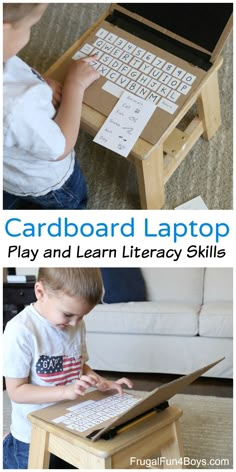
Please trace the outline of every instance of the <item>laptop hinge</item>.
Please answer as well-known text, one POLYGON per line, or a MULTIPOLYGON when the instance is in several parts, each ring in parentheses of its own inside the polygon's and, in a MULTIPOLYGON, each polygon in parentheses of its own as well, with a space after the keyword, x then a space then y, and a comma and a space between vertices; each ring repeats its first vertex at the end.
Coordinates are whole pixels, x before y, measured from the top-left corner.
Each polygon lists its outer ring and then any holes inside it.
MULTIPOLYGON (((125 422, 118 426, 110 429, 111 430, 106 431, 101 435, 100 439, 103 439, 108 440, 114 438, 116 435, 121 433, 134 426, 138 423, 145 420, 154 414, 162 411, 169 407, 169 405, 168 401, 165 401, 160 404, 156 406, 142 414, 138 415, 134 418, 126 422, 125 422)), ((92 439, 100 430, 96 430, 91 433, 87 436, 85 436, 89 439, 92 439)))
POLYGON ((119 28, 164 50, 206 71, 213 65, 210 63, 211 56, 201 51, 197 51, 193 48, 180 42, 180 41, 165 35, 161 32, 119 11, 115 9, 104 19, 108 22, 119 28))

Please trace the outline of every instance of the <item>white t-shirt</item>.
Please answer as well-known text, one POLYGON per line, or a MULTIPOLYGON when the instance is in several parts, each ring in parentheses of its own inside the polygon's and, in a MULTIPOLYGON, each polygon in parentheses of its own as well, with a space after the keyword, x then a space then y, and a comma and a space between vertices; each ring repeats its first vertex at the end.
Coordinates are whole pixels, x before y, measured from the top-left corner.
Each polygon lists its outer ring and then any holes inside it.
POLYGON ((4 165, 3 170, 3 184, 4 190, 12 194, 23 196, 30 195, 35 196, 44 195, 51 191, 60 188, 73 172, 74 164, 74 151, 60 161, 55 160, 65 152, 65 138, 60 129, 53 119, 56 112, 52 102, 52 90, 40 76, 18 57, 14 56, 5 62, 3 73, 3 148, 4 165))
MULTIPOLYGON (((76 327, 67 327, 66 330, 61 330, 53 326, 35 310, 33 305, 30 305, 8 322, 3 337, 3 376, 13 378, 22 378, 29 377, 29 383, 35 385, 47 387, 68 384, 73 382, 79 378, 83 365, 87 362, 88 357, 85 339, 85 325, 82 319, 76 327)), ((14 437, 19 440, 28 443, 30 442, 31 424, 26 416, 31 412, 43 408, 49 404, 22 404, 12 402, 12 417, 11 432, 14 437)))

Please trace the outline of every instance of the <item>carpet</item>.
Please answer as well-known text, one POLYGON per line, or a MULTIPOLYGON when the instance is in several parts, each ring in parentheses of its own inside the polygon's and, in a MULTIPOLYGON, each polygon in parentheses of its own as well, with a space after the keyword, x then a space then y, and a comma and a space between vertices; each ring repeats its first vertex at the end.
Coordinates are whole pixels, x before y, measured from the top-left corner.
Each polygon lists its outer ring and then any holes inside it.
MULTIPOLYGON (((185 468, 196 469, 233 469, 233 426, 232 422, 233 402, 232 398, 222 398, 210 396, 203 396, 178 394, 169 402, 181 408, 184 412, 180 420, 183 441, 184 451, 185 468)), ((5 434, 9 431, 11 410, 10 403, 6 391, 3 392, 3 433, 5 434)))
MULTIPOLYGON (((224 62, 219 74, 219 78, 222 112, 222 126, 210 142, 200 139, 170 179, 165 187, 166 197, 164 209, 173 209, 177 206, 195 197, 200 195, 209 209, 232 209, 233 156, 232 151, 232 110, 233 106, 232 93, 232 81, 233 77, 232 64, 232 33, 226 43, 222 53, 224 62)), ((89 198, 88 209, 139 209, 140 205, 138 188, 135 169, 132 163, 112 152, 92 142, 91 136, 80 130, 76 147, 76 152, 88 184, 89 198)), ((43 73, 71 46, 108 7, 108 3, 51 3, 39 24, 32 29, 32 36, 29 44, 21 51, 20 55, 26 62, 43 73)))
POLYGON ((186 468, 215 469, 233 468, 233 400, 230 398, 223 398, 208 396, 189 395, 179 394, 174 397, 170 403, 179 407, 183 410, 183 414, 180 420, 184 450, 184 455, 186 459, 186 468), (188 459, 192 461, 188 465, 188 459))

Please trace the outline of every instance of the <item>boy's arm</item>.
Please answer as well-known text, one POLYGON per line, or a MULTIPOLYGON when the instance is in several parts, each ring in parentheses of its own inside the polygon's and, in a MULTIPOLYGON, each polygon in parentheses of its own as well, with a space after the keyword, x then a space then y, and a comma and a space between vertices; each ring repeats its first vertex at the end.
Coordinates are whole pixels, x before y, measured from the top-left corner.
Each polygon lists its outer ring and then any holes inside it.
POLYGON ((57 110, 61 102, 62 90, 63 88, 61 84, 57 81, 53 79, 45 77, 45 79, 42 75, 42 77, 49 86, 51 88, 53 96, 52 97, 52 103, 57 110))
POLYGON ((54 120, 58 125, 66 141, 65 150, 62 156, 61 156, 56 160, 61 160, 69 154, 74 147, 77 140, 80 124, 83 96, 87 87, 100 77, 100 75, 89 63, 93 60, 95 56, 90 56, 77 61, 72 60, 66 77, 62 91, 61 102, 54 120))
POLYGON ((19 379, 15 378, 6 378, 6 386, 8 394, 11 400, 17 403, 37 404, 52 403, 61 401, 66 400, 75 400, 78 396, 82 396, 85 394, 85 390, 90 387, 96 385, 96 382, 94 378, 86 375, 82 375, 80 379, 79 379, 73 384, 47 387, 34 385, 28 383, 28 378, 23 378, 19 379))
POLYGON ((132 389, 133 385, 131 381, 125 377, 123 377, 115 381, 109 380, 99 375, 94 371, 86 364, 84 364, 83 369, 83 374, 87 376, 92 377, 96 380, 96 388, 101 391, 113 390, 117 390, 119 394, 123 394, 123 390, 122 385, 125 385, 132 389))

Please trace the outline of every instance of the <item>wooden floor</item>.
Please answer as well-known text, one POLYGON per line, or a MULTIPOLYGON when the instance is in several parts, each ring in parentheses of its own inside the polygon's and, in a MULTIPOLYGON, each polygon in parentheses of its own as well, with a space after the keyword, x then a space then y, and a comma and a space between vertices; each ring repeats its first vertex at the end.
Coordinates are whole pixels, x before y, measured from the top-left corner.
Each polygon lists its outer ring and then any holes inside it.
MULTIPOLYGON (((182 393, 200 395, 204 395, 220 397, 226 397, 233 398, 233 381, 230 379, 223 379, 206 377, 202 377, 186 388, 182 393)), ((155 374, 129 373, 125 375, 125 376, 132 380, 134 385, 134 389, 138 390, 149 391, 165 383, 169 382, 178 378, 178 375, 160 374, 155 374)), ((109 372, 101 371, 97 373, 104 376, 108 378, 116 380, 117 379, 124 376, 125 373, 109 372)))

